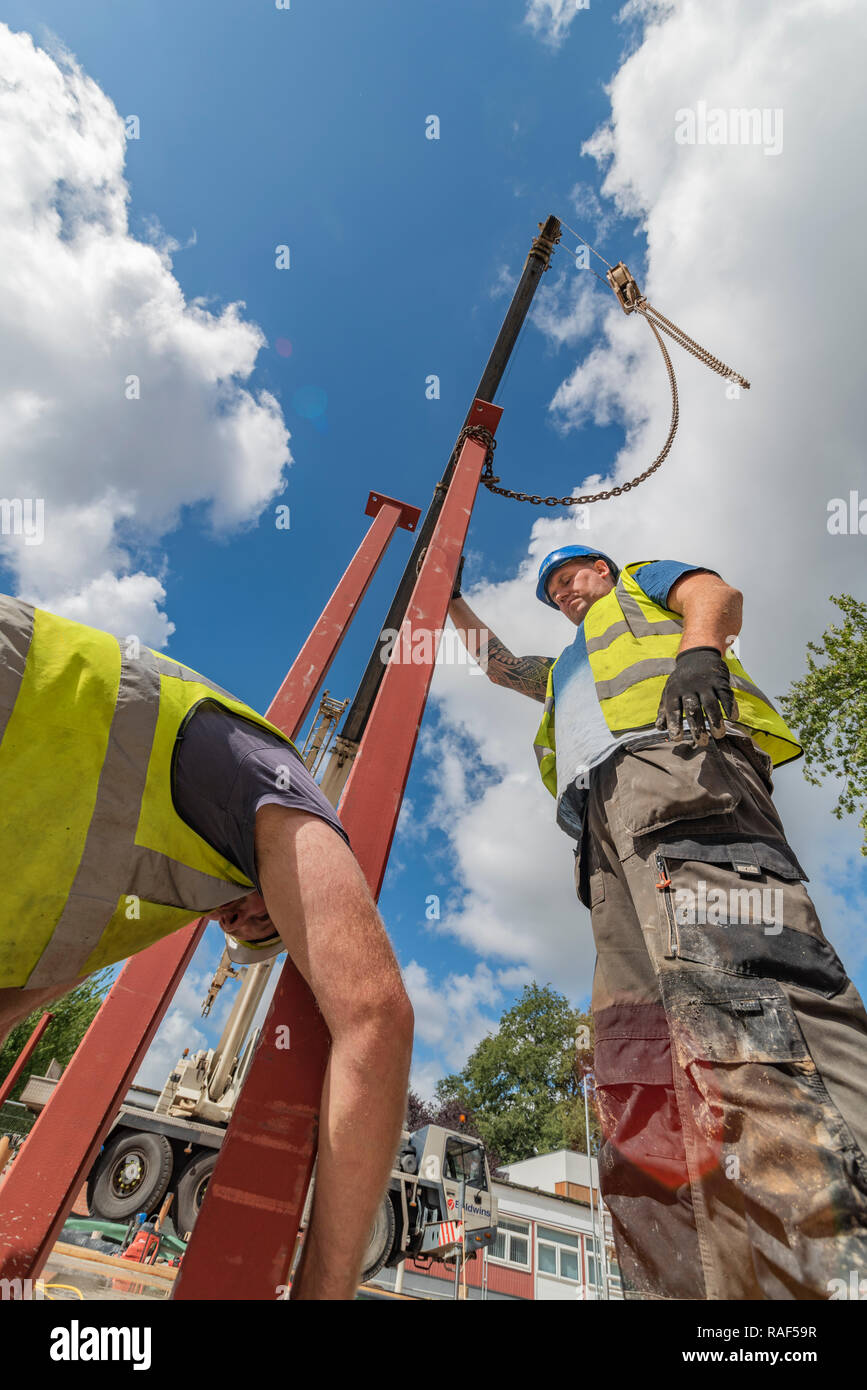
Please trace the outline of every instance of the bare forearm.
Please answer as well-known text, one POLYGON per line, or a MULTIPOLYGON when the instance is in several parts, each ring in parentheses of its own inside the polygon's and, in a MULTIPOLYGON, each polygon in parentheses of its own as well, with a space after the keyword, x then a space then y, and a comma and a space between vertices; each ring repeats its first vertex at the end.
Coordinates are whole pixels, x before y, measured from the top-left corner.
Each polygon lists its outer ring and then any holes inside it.
POLYGON ((684 617, 684 634, 679 650, 684 651, 695 646, 714 646, 723 654, 733 638, 739 634, 742 621, 742 598, 735 592, 724 599, 717 599, 715 603, 688 605, 684 617))
POLYGON ((464 599, 460 597, 451 601, 448 614, 472 656, 477 660, 491 681, 506 688, 515 690, 544 703, 548 672, 553 659, 539 656, 515 656, 489 628, 485 627, 464 599))
POLYGON ((683 616, 683 637, 679 648, 681 652, 699 646, 716 647, 722 655, 741 629, 743 610, 743 595, 739 590, 727 584, 717 576, 702 574, 684 576, 673 588, 669 596, 669 607, 683 616))
POLYGON ((278 805, 265 805, 256 812, 256 858, 264 901, 295 966, 308 982, 332 1039, 320 1106, 317 1178, 311 1219, 291 1299, 353 1299, 370 1230, 398 1147, 405 1110, 414 1018, 394 953, 359 863, 332 827, 315 815, 278 805))

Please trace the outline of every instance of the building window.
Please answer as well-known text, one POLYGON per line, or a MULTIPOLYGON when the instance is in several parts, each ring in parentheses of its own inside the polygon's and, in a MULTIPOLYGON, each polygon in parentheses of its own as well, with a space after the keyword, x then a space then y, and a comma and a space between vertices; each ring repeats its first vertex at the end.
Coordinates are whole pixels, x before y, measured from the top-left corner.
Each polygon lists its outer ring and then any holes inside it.
POLYGON ((525 1269, 529 1269, 529 1223, 501 1217, 498 1220, 496 1240, 489 1250, 489 1258, 525 1269))
POLYGON ((539 1272, 577 1283, 579 1282, 579 1239, 577 1235, 538 1224, 537 1229, 537 1255, 539 1272))
POLYGON ((601 1287, 601 1277, 598 1270, 596 1251, 596 1237, 591 1235, 585 1235, 586 1257, 586 1281, 590 1286, 601 1287))
POLYGON ((486 1168, 484 1151, 477 1141, 449 1137, 447 1141, 444 1169, 446 1179, 457 1182, 465 1181, 468 1188, 487 1190, 486 1168))
MULTIPOLYGON (((601 1269, 597 1257, 597 1241, 595 1236, 587 1234, 585 1238, 586 1254, 586 1283, 600 1290, 603 1286, 601 1269)), ((619 1266, 613 1255, 608 1255, 607 1276, 609 1294, 613 1292, 618 1293, 622 1291, 619 1266)))

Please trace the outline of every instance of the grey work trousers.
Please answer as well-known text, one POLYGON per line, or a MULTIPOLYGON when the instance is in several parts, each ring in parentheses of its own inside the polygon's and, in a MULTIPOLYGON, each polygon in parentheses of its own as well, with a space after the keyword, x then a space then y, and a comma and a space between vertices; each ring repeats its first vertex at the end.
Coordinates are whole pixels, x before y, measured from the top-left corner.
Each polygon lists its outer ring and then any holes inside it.
POLYGON ((689 742, 618 751, 591 773, 584 832, 576 857, 576 889, 590 910, 597 955, 592 997, 595 1026, 595 1078, 603 1141, 599 1155, 600 1187, 611 1217, 625 1297, 648 1299, 830 1299, 867 1272, 867 1016, 859 994, 822 930, 772 800, 771 761, 747 736, 730 735, 701 749, 689 742))

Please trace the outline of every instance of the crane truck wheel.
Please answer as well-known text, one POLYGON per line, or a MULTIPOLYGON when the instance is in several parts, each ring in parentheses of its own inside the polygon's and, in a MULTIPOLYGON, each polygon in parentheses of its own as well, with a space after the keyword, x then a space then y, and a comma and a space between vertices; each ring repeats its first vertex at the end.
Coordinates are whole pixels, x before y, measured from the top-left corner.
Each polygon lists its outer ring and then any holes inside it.
POLYGON ((396 1230, 395 1210, 390 1195, 386 1193, 376 1213, 362 1263, 361 1282, 366 1283, 377 1274, 390 1257, 394 1243, 396 1230))
POLYGON ((218 1156, 218 1150, 211 1150, 194 1157, 183 1170, 177 1184, 177 1199, 175 1223, 179 1235, 183 1237, 194 1228, 208 1182, 215 1168, 218 1156))
POLYGON ((149 1215, 158 1210, 169 1184, 173 1166, 173 1156, 170 1143, 164 1135, 146 1131, 137 1132, 121 1129, 108 1140, 101 1155, 91 1170, 88 1181, 87 1194, 89 1215, 106 1220, 125 1220, 145 1210, 149 1215))

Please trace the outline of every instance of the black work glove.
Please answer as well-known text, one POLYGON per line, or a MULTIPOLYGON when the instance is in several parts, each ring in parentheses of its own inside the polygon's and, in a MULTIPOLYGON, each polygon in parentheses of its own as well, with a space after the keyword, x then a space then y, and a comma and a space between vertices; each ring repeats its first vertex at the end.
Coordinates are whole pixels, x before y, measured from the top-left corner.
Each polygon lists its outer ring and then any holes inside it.
POLYGON ((695 647, 677 655, 675 666, 663 689, 656 721, 656 729, 667 730, 669 740, 676 743, 683 738, 683 717, 687 719, 694 745, 705 746, 708 741, 708 728, 705 722, 705 714, 713 736, 718 739, 726 735, 720 707, 727 718, 737 718, 738 711, 731 685, 729 670, 717 648, 695 647))

